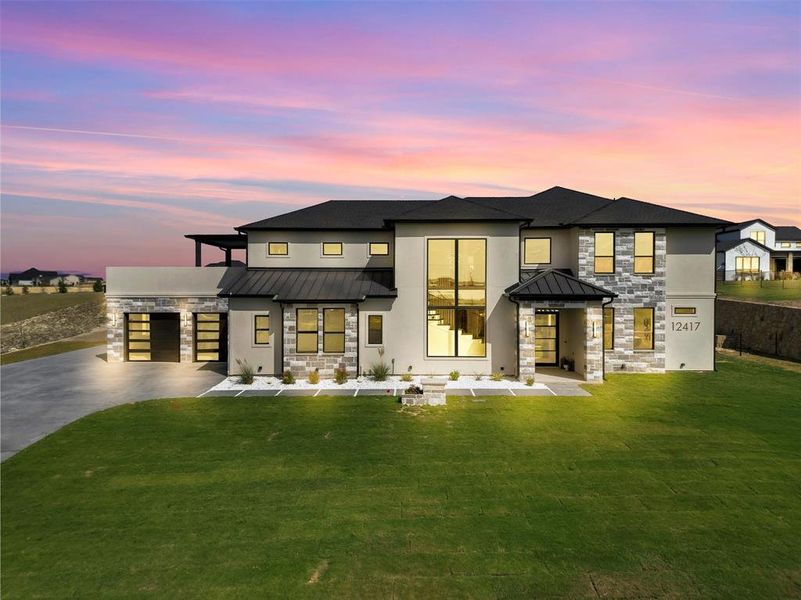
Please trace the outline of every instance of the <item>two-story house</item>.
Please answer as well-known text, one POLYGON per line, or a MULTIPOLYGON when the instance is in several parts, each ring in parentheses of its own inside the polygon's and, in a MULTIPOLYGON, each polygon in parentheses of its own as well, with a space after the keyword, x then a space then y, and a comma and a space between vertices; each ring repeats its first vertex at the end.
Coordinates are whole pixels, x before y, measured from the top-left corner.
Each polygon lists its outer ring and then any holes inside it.
POLYGON ((716 264, 717 276, 719 280, 770 279, 791 276, 795 273, 801 273, 801 229, 794 226, 774 226, 761 219, 755 219, 723 227, 717 237, 717 253, 716 264))
POLYGON ((108 361, 226 361, 229 373, 238 373, 238 361, 246 361, 260 374, 278 374, 288 369, 304 378, 313 369, 328 377, 340 366, 353 375, 367 371, 382 355, 396 373, 443 374, 455 369, 466 374, 500 372, 525 379, 540 367, 569 364, 588 381, 602 381, 604 371, 661 373, 667 370, 712 370, 714 359, 715 234, 725 221, 627 198, 613 200, 558 187, 527 197, 449 197, 434 201, 330 201, 238 227, 235 234, 189 235, 196 243, 196 267, 170 268, 107 268, 108 361), (216 246, 226 253, 222 266, 201 267, 201 246, 216 246), (245 266, 234 266, 232 251, 245 249, 245 266))

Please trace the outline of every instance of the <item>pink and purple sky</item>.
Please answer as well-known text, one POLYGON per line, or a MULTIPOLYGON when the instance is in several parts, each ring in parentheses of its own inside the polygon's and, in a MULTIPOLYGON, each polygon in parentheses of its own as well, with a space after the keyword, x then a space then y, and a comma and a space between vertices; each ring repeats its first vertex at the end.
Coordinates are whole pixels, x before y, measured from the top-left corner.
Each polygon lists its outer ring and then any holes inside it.
POLYGON ((234 226, 332 198, 435 198, 447 195, 526 195, 557 185, 610 197, 628 196, 734 220, 759 216, 775 224, 801 224, 801 3, 579 3, 356 3, 2 2, 2 272, 30 267, 102 273, 106 265, 192 265, 193 248, 184 233, 223 232, 234 226))

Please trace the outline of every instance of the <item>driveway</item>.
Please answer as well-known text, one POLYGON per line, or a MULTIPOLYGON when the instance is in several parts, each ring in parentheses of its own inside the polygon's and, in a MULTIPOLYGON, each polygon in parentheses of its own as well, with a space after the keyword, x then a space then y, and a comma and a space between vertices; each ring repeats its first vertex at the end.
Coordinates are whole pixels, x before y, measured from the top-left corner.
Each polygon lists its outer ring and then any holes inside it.
POLYGON ((5 459, 38 440, 85 415, 113 406, 153 398, 196 396, 224 379, 224 375, 202 364, 152 363, 106 363, 103 346, 0 366, 0 458, 5 459))

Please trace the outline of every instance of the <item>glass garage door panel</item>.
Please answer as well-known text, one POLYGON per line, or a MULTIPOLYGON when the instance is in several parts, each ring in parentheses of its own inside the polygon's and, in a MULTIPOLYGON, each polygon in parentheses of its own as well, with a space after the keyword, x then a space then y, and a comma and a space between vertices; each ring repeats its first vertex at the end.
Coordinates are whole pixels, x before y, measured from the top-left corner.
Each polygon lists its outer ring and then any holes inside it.
POLYGON ((556 365, 558 361, 558 313, 535 314, 535 360, 537 365, 556 365))
POLYGON ((150 315, 146 313, 131 313, 127 315, 127 348, 129 361, 151 361, 151 330, 150 315))
POLYGON ((195 360, 202 362, 210 361, 215 362, 227 360, 227 315, 222 313, 195 313, 194 320, 195 360))

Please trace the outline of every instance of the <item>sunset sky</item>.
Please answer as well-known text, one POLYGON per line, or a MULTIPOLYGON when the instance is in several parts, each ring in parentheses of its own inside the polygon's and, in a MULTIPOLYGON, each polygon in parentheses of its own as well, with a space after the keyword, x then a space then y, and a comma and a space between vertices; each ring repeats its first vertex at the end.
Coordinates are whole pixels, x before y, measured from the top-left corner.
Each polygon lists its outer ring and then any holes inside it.
POLYGON ((192 265, 193 248, 184 233, 223 232, 234 226, 332 198, 435 198, 447 195, 527 195, 557 185, 610 197, 628 196, 734 220, 759 216, 775 224, 801 224, 801 2, 676 3, 222 3, 2 2, 2 272, 30 267, 102 273, 106 265, 192 265))

